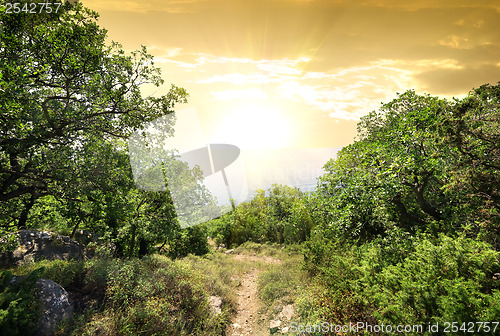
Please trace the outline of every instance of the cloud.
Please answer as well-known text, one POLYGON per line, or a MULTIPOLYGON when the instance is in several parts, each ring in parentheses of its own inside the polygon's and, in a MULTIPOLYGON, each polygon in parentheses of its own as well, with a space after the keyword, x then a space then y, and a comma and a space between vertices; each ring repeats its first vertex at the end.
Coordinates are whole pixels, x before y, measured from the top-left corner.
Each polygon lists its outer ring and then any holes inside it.
POLYGON ((462 18, 460 19, 453 24, 460 27, 465 27, 480 28, 484 26, 485 22, 484 20, 480 19, 466 19, 462 18))
POLYGON ((438 42, 441 45, 457 49, 469 49, 473 47, 469 44, 469 39, 464 37, 460 37, 455 35, 451 35, 443 39, 438 42))
MULTIPOLYGON (((433 9, 452 8, 477 8, 498 9, 500 8, 499 4, 489 0, 477 0, 473 1, 467 0, 439 0, 441 1, 429 0, 401 1, 400 0, 363 0, 357 3, 358 6, 378 7, 395 8, 407 10, 433 9)), ((344 3, 348 4, 351 1, 345 0, 344 3)))
POLYGON ((449 96, 454 95, 462 96, 471 89, 487 83, 496 84, 500 78, 500 64, 494 64, 484 63, 482 64, 472 64, 460 69, 430 69, 415 75, 415 79, 420 87, 427 91, 431 91, 437 94, 449 96))
MULTIPOLYGON (((444 73, 448 74, 467 69, 467 65, 453 58, 419 59, 410 60, 398 59, 380 59, 369 62, 363 66, 356 66, 326 71, 307 71, 308 66, 317 60, 313 58, 301 57, 293 59, 288 58, 271 60, 257 60, 246 58, 219 57, 212 55, 199 53, 193 54, 184 54, 178 50, 170 51, 171 57, 161 56, 162 61, 181 68, 197 68, 196 76, 191 77, 189 82, 197 87, 196 92, 208 92, 213 99, 221 101, 232 101, 242 99, 281 99, 307 105, 333 118, 348 120, 357 120, 364 115, 380 106, 380 103, 393 99, 398 92, 414 89, 432 94, 441 93, 447 94, 456 92, 452 90, 441 90, 447 85, 437 84, 433 86, 429 85, 427 78, 437 81, 441 80, 434 74, 444 73)), ((458 76, 463 82, 464 77, 458 76)))
POLYGON ((141 13, 156 12, 163 12, 175 14, 184 13, 188 13, 197 11, 195 6, 208 0, 166 0, 132 1, 110 0, 84 0, 82 1, 85 6, 97 11, 117 11, 141 13))
POLYGON ((247 99, 262 99, 267 97, 267 94, 263 91, 259 89, 255 88, 248 89, 227 90, 219 91, 214 91, 210 93, 218 100, 226 100, 247 99))

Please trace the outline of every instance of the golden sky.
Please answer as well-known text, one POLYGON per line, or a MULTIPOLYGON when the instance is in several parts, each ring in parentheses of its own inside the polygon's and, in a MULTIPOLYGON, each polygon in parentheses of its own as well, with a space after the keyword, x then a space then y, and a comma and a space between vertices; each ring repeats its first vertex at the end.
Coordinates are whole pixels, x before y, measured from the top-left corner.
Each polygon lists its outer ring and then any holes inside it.
POLYGON ((124 1, 120 0, 82 0, 84 5, 101 13, 99 24, 107 29, 110 39, 121 43, 128 50, 134 50, 145 44, 161 68, 166 84, 159 94, 173 83, 186 89, 190 93, 189 104, 197 109, 207 136, 212 142, 227 142, 249 147, 341 147, 353 142, 359 118, 395 97, 396 93, 409 89, 449 98, 462 97, 471 89, 485 83, 496 84, 500 79, 500 1, 488 0, 180 0, 124 1))

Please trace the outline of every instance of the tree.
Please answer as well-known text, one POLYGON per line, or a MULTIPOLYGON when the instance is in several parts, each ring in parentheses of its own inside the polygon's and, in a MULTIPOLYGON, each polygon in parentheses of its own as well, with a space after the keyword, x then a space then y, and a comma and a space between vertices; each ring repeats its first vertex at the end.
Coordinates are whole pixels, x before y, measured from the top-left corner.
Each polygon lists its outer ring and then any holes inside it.
POLYGON ((343 149, 336 160, 325 165, 325 169, 328 173, 322 178, 319 187, 320 192, 332 201, 325 205, 333 215, 328 222, 335 222, 336 234, 367 240, 381 234, 395 226, 401 227, 408 231, 428 230, 431 223, 443 221, 446 209, 444 196, 440 189, 446 179, 444 168, 447 164, 447 149, 438 145, 436 128, 440 113, 449 107, 446 101, 426 95, 419 96, 412 91, 407 91, 391 102, 383 105, 379 110, 370 113, 362 119, 358 125, 358 140, 353 144, 343 149))
POLYGON ((365 241, 386 233, 397 227, 411 233, 419 231, 432 233, 445 232, 451 234, 464 230, 475 236, 479 234, 491 243, 499 245, 499 201, 500 137, 499 133, 500 87, 485 85, 473 91, 463 100, 448 101, 427 95, 418 95, 412 91, 407 91, 391 102, 363 117, 358 125, 358 140, 341 150, 337 159, 329 161, 324 167, 327 172, 320 180, 314 213, 325 230, 335 236, 353 237, 365 241))
MULTIPOLYGON (((390 103, 383 106, 380 111, 371 113, 361 121, 358 127, 363 138, 376 144, 379 149, 375 164, 383 182, 393 180, 399 187, 390 194, 390 201, 394 204, 401 219, 408 221, 410 216, 417 216, 423 220, 429 220, 439 221, 443 219, 445 208, 443 203, 442 194, 439 190, 446 178, 442 169, 450 163, 446 161, 450 150, 439 145, 437 130, 440 115, 450 108, 447 101, 426 95, 420 96, 409 90, 390 103), (421 214, 408 212, 402 199, 408 192, 421 214)), ((418 222, 417 217, 412 222, 418 222)))
POLYGON ((500 245, 500 82, 496 85, 484 85, 470 92, 467 98, 456 102, 450 112, 442 115, 441 120, 442 126, 440 130, 443 146, 452 147, 456 149, 452 154, 455 163, 450 170, 450 181, 445 187, 445 191, 459 203, 461 207, 457 207, 465 226, 482 235, 498 249, 500 245))
POLYGON ((77 4, 65 3, 57 13, 33 14, 21 12, 17 14, 0 13, 0 77, 0 200, 3 209, 11 209, 1 214, 4 226, 25 226, 27 213, 39 197, 52 194, 69 200, 82 186, 82 179, 86 179, 99 169, 99 165, 81 166, 90 163, 82 158, 82 153, 91 146, 116 138, 125 138, 148 122, 172 112, 175 104, 186 102, 187 92, 173 85, 168 93, 160 97, 142 97, 139 87, 144 84, 152 84, 158 87, 163 84, 160 71, 154 64, 152 56, 148 54, 145 47, 127 56, 119 44, 105 45, 106 31, 97 25, 98 14, 77 4))

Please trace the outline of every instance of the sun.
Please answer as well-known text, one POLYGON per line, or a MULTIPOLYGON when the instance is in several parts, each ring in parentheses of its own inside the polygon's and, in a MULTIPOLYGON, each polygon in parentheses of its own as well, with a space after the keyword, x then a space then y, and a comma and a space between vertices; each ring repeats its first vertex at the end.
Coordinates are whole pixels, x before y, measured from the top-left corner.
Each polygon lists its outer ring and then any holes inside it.
POLYGON ((222 118, 212 140, 213 143, 224 143, 233 144, 241 148, 248 149, 281 148, 290 146, 293 134, 290 120, 284 116, 283 112, 274 106, 250 102, 246 102, 230 109, 222 118))

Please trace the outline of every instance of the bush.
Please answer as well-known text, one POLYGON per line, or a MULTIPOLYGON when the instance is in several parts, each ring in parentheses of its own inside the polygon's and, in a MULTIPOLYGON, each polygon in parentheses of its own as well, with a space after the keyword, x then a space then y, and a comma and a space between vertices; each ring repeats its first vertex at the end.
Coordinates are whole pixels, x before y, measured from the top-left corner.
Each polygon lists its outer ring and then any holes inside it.
POLYGON ((373 315, 382 323, 403 324, 456 322, 494 321, 498 318, 500 310, 500 286, 492 277, 493 273, 500 271, 499 257, 500 253, 493 251, 487 244, 462 237, 455 239, 442 235, 434 242, 425 238, 417 244, 414 252, 410 253, 404 262, 384 267, 381 271, 376 270, 380 257, 373 253, 375 248, 371 248, 361 261, 359 269, 363 274, 358 284, 358 290, 363 291, 366 301, 375 305, 378 309, 373 315))
POLYGON ((27 274, 38 268, 42 268, 45 270, 40 274, 40 278, 49 279, 57 283, 66 289, 70 289, 72 287, 79 287, 84 276, 84 261, 47 260, 42 260, 37 262, 24 264, 17 269, 15 273, 22 274, 27 274))
POLYGON ((91 335, 96 333, 130 335, 221 335, 228 321, 226 313, 216 316, 211 313, 207 301, 209 294, 203 285, 207 282, 205 277, 181 263, 162 256, 153 255, 143 258, 117 262, 106 261, 106 267, 99 265, 94 265, 93 269, 96 276, 94 282, 98 283, 104 281, 107 285, 106 289, 105 310, 100 314, 94 316, 92 320, 80 327, 77 333, 91 335), (104 280, 98 270, 107 270, 104 280))
POLYGON ((246 242, 289 244, 305 241, 310 235, 311 230, 314 225, 312 215, 308 209, 307 196, 297 189, 280 185, 274 185, 268 190, 269 196, 262 190, 258 190, 254 198, 249 202, 239 204, 236 210, 224 215, 219 218, 208 223, 209 235, 216 239, 217 244, 224 243, 228 248, 240 245, 246 242))
POLYGON ((196 225, 198 226, 189 227, 182 230, 178 232, 176 236, 169 242, 168 256, 174 259, 177 258, 181 258, 187 256, 188 254, 201 255, 208 253, 210 249, 209 244, 207 238, 207 230, 202 226, 196 225))
MULTIPOLYGON (((494 273, 500 272, 499 253, 493 250, 488 244, 463 237, 453 238, 443 235, 437 238, 421 237, 411 237, 396 232, 392 238, 385 237, 359 246, 345 244, 315 237, 306 247, 306 269, 318 275, 317 281, 319 285, 313 293, 316 303, 316 318, 340 325, 352 321, 365 321, 371 324, 412 325, 424 325, 440 323, 442 327, 444 322, 476 322, 497 320, 500 312, 500 284, 492 278, 494 273)), ((307 301, 304 306, 310 311, 307 301)))
POLYGON ((43 267, 32 272, 24 279, 12 284, 10 282, 13 276, 10 271, 0 271, 0 329, 5 336, 14 335, 30 335, 36 330, 38 318, 39 309, 37 300, 34 300, 36 283, 40 276, 44 271, 43 267))
POLYGON ((0 253, 5 252, 10 252, 15 250, 19 244, 16 235, 0 227, 0 253))

